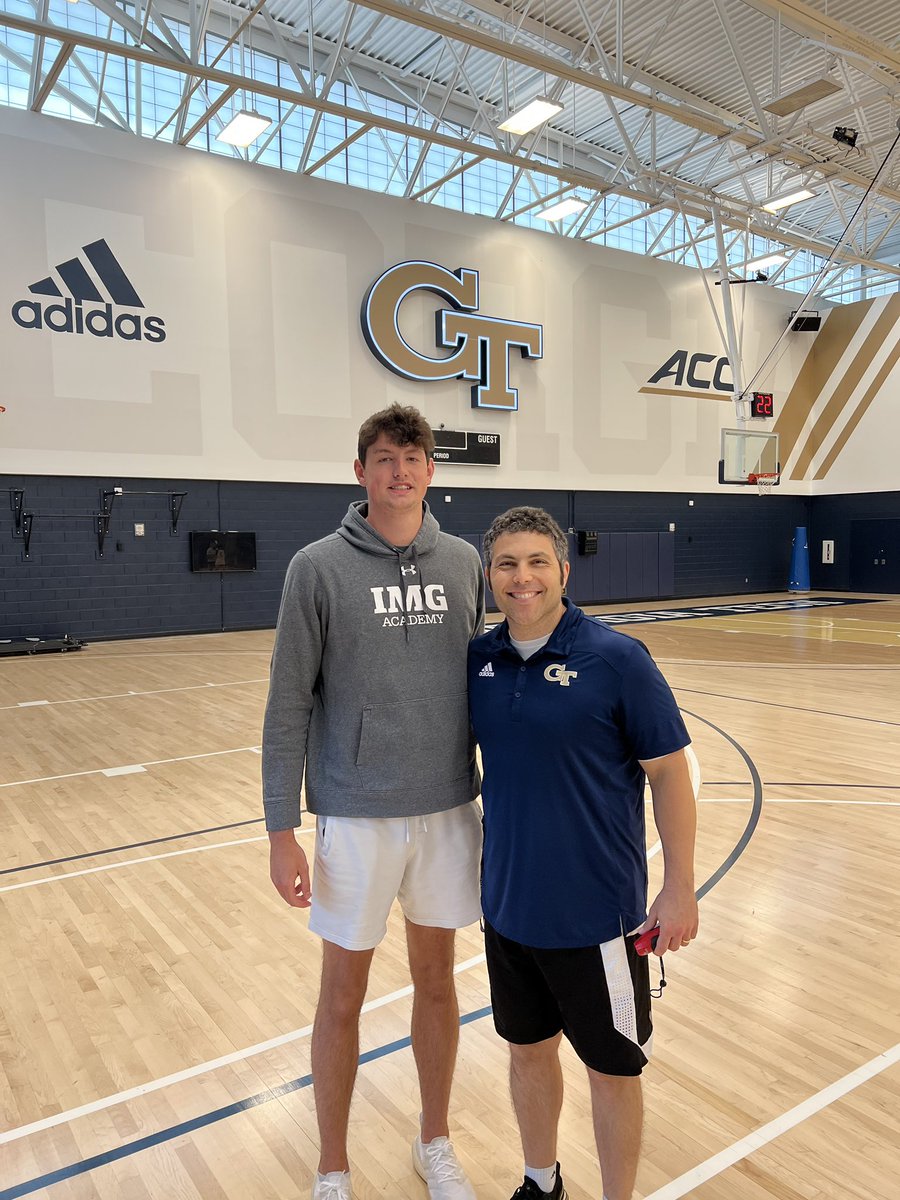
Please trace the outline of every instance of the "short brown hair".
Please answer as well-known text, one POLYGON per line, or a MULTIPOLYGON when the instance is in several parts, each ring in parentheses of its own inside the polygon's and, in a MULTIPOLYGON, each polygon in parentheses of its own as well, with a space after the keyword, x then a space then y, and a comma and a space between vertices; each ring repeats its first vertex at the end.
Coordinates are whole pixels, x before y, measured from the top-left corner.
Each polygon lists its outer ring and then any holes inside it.
POLYGON ((396 403, 374 414, 365 420, 359 430, 358 439, 358 460, 365 466, 365 457, 368 449, 381 435, 385 435, 391 442, 400 447, 413 445, 423 450, 427 460, 432 458, 435 445, 434 435, 428 422, 416 408, 411 406, 402 406, 396 403))
POLYGON ((510 509, 496 517, 491 524, 483 539, 483 553, 485 565, 490 570, 494 544, 501 535, 526 532, 549 536, 561 568, 568 560, 568 542, 566 536, 554 518, 543 509, 527 506, 518 506, 510 509))

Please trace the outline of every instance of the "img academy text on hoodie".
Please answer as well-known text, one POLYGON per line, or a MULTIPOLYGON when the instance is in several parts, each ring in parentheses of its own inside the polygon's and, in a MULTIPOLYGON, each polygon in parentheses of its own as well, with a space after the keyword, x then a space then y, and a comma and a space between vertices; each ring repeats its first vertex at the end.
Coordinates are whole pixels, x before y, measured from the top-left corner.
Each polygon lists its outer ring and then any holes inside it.
POLYGON ((288 568, 278 621, 263 739, 263 791, 267 830, 274 831, 300 826, 300 789, 305 771, 307 809, 318 815, 408 817, 444 811, 473 800, 480 790, 467 706, 466 655, 469 640, 483 629, 484 581, 477 551, 462 539, 443 533, 425 503, 422 524, 412 544, 401 549, 390 544, 366 520, 367 502, 352 503, 338 531, 296 553, 288 568))

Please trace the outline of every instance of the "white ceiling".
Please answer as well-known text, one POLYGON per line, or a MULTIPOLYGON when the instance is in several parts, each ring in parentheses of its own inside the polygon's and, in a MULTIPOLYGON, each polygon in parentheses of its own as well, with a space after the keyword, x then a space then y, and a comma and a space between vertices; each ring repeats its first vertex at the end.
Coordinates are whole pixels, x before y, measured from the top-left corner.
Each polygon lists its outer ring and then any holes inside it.
MULTIPOLYGON (((481 159, 504 161, 533 179, 535 197, 576 192, 589 202, 620 193, 667 216, 719 217, 725 230, 756 233, 793 250, 835 255, 844 268, 863 265, 869 278, 893 282, 900 277, 900 150, 884 160, 897 142, 900 108, 900 5, 897 0, 442 0, 250 0, 250 4, 200 0, 140 0, 137 7, 109 1, 0 0, 0 53, 28 74, 28 105, 40 111, 54 95, 81 96, 81 117, 136 128, 94 63, 121 58, 172 70, 181 89, 197 92, 175 117, 175 139, 187 142, 228 109, 242 83, 248 94, 285 99, 314 113, 333 112, 348 118, 348 137, 371 128, 414 138, 415 153, 433 143, 461 153, 456 170, 481 159), (542 93, 563 103, 562 113, 537 132, 518 139, 497 130, 506 113, 542 93), (777 118, 764 108, 774 98, 827 75, 841 90, 787 117, 777 118), (250 80, 248 47, 294 62, 294 74, 280 84, 250 80), (772 216, 761 207, 767 198, 802 186, 815 191, 815 198, 772 216), (366 93, 404 102, 416 112, 415 127, 359 101, 366 93), (204 54, 206 33, 232 38, 241 53, 212 66, 204 54), (859 135, 855 150, 833 140, 835 126, 851 126, 859 135), (846 243, 842 234, 877 176, 846 243), (93 7, 102 19, 89 31, 85 14, 93 7), (175 21, 189 26, 190 39, 174 36, 175 21)), ((569 236, 597 236, 598 224, 575 220, 559 230, 569 236)), ((437 194, 433 187, 423 195, 412 177, 406 193, 427 201, 437 194)), ((300 170, 319 166, 309 152, 300 156, 300 170)), ((509 203, 494 215, 510 218, 509 203)))

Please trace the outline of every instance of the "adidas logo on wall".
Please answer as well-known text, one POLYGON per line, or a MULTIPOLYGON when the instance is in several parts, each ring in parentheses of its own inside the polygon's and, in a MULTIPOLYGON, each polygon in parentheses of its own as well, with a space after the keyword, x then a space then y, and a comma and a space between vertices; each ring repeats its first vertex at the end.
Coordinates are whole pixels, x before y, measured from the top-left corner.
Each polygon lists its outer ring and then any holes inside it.
POLYGON ((96 337, 160 343, 166 339, 165 321, 160 317, 132 311, 114 313, 114 308, 145 309, 144 303, 104 238, 82 247, 83 260, 79 255, 53 268, 62 284, 62 289, 52 274, 30 285, 28 289, 33 295, 52 298, 58 302, 23 299, 16 302, 11 309, 12 318, 22 329, 46 329, 57 333, 91 334, 96 337))

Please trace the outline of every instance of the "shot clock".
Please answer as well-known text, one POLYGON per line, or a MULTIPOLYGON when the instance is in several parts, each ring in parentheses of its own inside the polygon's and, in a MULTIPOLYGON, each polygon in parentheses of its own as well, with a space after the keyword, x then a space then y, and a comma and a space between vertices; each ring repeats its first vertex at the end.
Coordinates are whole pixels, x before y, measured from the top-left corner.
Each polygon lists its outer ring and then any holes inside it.
POLYGON ((773 393, 754 391, 750 403, 750 418, 755 419, 765 420, 774 418, 773 393))

